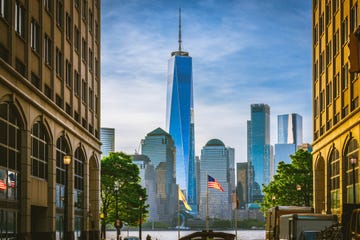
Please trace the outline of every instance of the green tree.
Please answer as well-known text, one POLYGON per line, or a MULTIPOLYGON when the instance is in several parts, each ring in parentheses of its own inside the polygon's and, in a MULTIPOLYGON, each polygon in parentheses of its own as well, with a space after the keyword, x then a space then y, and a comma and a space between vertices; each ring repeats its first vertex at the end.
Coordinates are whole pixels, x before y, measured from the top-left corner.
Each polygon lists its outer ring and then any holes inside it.
POLYGON ((312 155, 307 151, 300 149, 294 155, 290 155, 291 163, 287 164, 283 162, 279 163, 276 174, 275 174, 273 179, 267 186, 263 185, 264 200, 261 204, 261 208, 263 212, 272 207, 280 205, 287 206, 293 205, 308 206, 312 206, 313 186, 312 159, 312 155))
POLYGON ((101 207, 101 211, 104 217, 102 229, 105 228, 104 224, 114 224, 116 219, 116 194, 118 201, 118 217, 121 221, 126 223, 131 226, 135 226, 139 224, 140 214, 144 220, 148 212, 145 202, 147 198, 146 189, 140 186, 140 182, 139 169, 137 165, 132 162, 131 156, 121 152, 117 152, 113 153, 110 153, 109 156, 102 158, 101 165, 101 199, 102 203, 101 207), (118 187, 117 195, 115 189, 115 183, 118 187))

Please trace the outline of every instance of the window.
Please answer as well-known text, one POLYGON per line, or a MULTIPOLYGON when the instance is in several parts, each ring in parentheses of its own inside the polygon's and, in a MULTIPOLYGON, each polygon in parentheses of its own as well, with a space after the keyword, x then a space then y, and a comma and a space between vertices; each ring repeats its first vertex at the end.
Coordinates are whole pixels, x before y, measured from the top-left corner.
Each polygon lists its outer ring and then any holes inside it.
POLYGON ((0 198, 5 199, 11 199, 15 200, 18 199, 18 181, 18 170, 20 170, 21 152, 21 131, 22 127, 20 118, 16 109, 16 108, 7 103, 2 102, 4 103, 0 103, 0 132, 3 134, 0 134, 0 181, 1 185, 0 190, 0 198))
POLYGON ((327 1, 326 8, 326 16, 325 14, 326 20, 326 25, 330 23, 331 17, 331 5, 330 0, 328 3, 327 1))
POLYGON ((44 58, 45 64, 49 65, 50 67, 52 63, 52 42, 50 38, 46 35, 45 34, 44 43, 44 58))
POLYGON ((61 49, 56 48, 56 74, 60 77, 64 76, 63 75, 63 56, 61 51, 59 50, 61 49))
POLYGON ((336 74, 334 78, 334 83, 333 88, 334 92, 333 96, 334 94, 334 98, 338 97, 340 93, 340 89, 339 78, 339 74, 336 74))
POLYGON ((75 6, 78 10, 79 6, 79 0, 74 0, 75 4, 75 6))
POLYGON ((41 81, 39 77, 33 72, 31 74, 31 83, 36 87, 39 89, 41 89, 41 81))
POLYGON ((333 11, 334 13, 337 12, 337 11, 339 7, 339 0, 335 0, 331 1, 333 2, 333 11))
POLYGON ((318 75, 318 62, 317 60, 314 64, 313 71, 314 73, 314 77, 315 81, 319 76, 318 75))
POLYGON ((92 109, 93 109, 94 106, 93 101, 94 101, 93 98, 93 91, 90 87, 89 90, 89 99, 88 97, 89 101, 89 108, 92 109))
POLYGON ((331 41, 329 42, 328 43, 326 47, 326 65, 327 65, 331 62, 332 56, 332 50, 331 41))
POLYGON ((319 60, 319 67, 320 69, 319 70, 320 74, 323 73, 324 69, 324 63, 325 65, 324 56, 324 52, 321 52, 319 60))
POLYGON ((343 67, 342 72, 342 82, 341 89, 344 90, 348 88, 348 81, 349 83, 348 74, 348 66, 346 63, 343 67))
POLYGON ((85 61, 86 63, 87 57, 87 44, 84 38, 82 40, 82 57, 83 61, 85 61))
POLYGON ((56 143, 56 206, 59 207, 63 207, 64 188, 66 172, 64 162, 63 164, 63 159, 65 155, 70 155, 70 153, 68 145, 66 140, 64 136, 60 136, 62 137, 59 137, 56 143))
POLYGON ((67 13, 66 14, 66 36, 68 40, 71 40, 72 26, 71 16, 67 13))
MULTIPOLYGON (((345 179, 346 193, 346 203, 354 203, 353 188, 354 186, 355 188, 355 195, 357 191, 358 179, 358 164, 359 166, 358 159, 358 144, 356 139, 352 138, 347 145, 345 152, 345 159, 344 159, 346 175, 345 179), (352 158, 356 158, 357 160, 355 164, 354 165, 350 162, 352 158), (355 175, 355 179, 353 179, 353 174, 355 175)), ((359 203, 359 200, 357 196, 355 199, 355 203, 359 203)))
POLYGON ((358 8, 357 4, 354 4, 351 9, 350 16, 350 31, 353 32, 355 31, 358 26, 358 8))
POLYGON ((87 85, 84 79, 82 79, 82 100, 86 105, 87 101, 87 85))
POLYGON ((97 58, 95 58, 95 77, 97 77, 98 79, 99 75, 99 62, 97 58))
POLYGON ((89 49, 89 62, 88 60, 89 64, 89 70, 92 71, 93 69, 93 53, 90 47, 89 49))
POLYGON ((51 87, 46 84, 45 83, 45 87, 44 92, 46 96, 50 99, 52 99, 52 91, 51 87))
POLYGON ((324 31, 325 27, 324 26, 324 13, 322 13, 319 19, 319 25, 320 35, 322 35, 324 31))
POLYGON ((39 53, 40 48, 39 44, 40 36, 40 27, 38 23, 35 19, 32 19, 30 28, 30 42, 31 47, 35 52, 39 53))
POLYGON ((89 10, 89 32, 92 33, 93 31, 93 14, 91 10, 89 10))
POLYGON ((86 21, 87 15, 86 17, 87 13, 87 0, 83 0, 82 3, 82 16, 84 21, 86 21))
POLYGON ((44 0, 44 6, 46 10, 50 13, 52 13, 52 1, 54 0, 44 0))
POLYGON ((5 19, 8 20, 8 16, 9 2, 8 0, 0 0, 0 17, 5 19))
POLYGON ((348 35, 348 18, 346 17, 343 21, 341 26, 342 36, 341 43, 343 44, 347 41, 348 35))
POLYGON ((85 158, 83 152, 80 147, 76 149, 74 157, 74 183, 75 193, 74 200, 75 208, 83 208, 83 200, 84 180, 84 166, 85 158))
POLYGON ((74 91, 75 95, 79 95, 80 90, 79 75, 79 74, 75 69, 74 74, 74 91))
POLYGON ((63 26, 63 2, 61 0, 57 0, 56 9, 56 22, 58 26, 62 28, 63 26))
POLYGON ((324 111, 325 103, 325 96, 324 91, 321 91, 320 94, 320 110, 321 112, 324 111))
POLYGON ((97 21, 95 21, 95 34, 94 32, 95 36, 95 42, 99 42, 99 25, 97 21))
POLYGON ((340 206, 340 161, 339 152, 335 149, 334 148, 331 154, 329 159, 330 165, 330 182, 331 202, 331 208, 339 208, 340 206))
POLYGON ((15 30, 22 38, 26 37, 24 36, 25 32, 25 21, 24 23, 25 17, 25 10, 23 6, 18 2, 16 0, 15 5, 15 30))
POLYGON ((339 30, 337 30, 334 35, 333 44, 333 49, 335 56, 339 51, 339 42, 340 44, 339 39, 339 30))
POLYGON ((74 32, 74 49, 77 53, 79 51, 80 39, 80 34, 79 30, 75 25, 74 32))
POLYGON ((41 122, 37 121, 33 126, 31 132, 31 168, 31 174, 36 177, 38 177, 44 179, 48 179, 48 143, 49 139, 48 139, 46 130, 44 126, 41 122))
POLYGON ((72 72, 72 65, 67 59, 66 61, 66 85, 70 87, 72 86, 71 76, 72 72))
POLYGON ((63 101, 62 97, 57 94, 56 95, 56 102, 55 100, 56 105, 60 107, 61 108, 63 108, 63 101))
POLYGON ((317 23, 314 27, 313 38, 314 43, 315 45, 318 41, 318 25, 317 23))
POLYGON ((99 109, 99 99, 97 95, 95 95, 95 113, 97 116, 99 109))
POLYGON ((332 90, 333 92, 332 87, 332 82, 331 82, 327 84, 326 89, 326 105, 329 105, 332 101, 332 90))

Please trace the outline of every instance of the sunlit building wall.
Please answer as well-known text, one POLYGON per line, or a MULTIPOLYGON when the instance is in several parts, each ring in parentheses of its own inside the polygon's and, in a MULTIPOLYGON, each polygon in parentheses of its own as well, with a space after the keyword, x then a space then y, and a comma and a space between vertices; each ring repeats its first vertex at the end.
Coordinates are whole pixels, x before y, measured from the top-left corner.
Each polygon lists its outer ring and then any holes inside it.
POLYGON ((332 1, 319 0, 313 2, 312 11, 313 15, 312 64, 313 70, 312 74, 313 138, 312 146, 314 183, 313 194, 314 208, 317 213, 325 212, 339 215, 345 226, 350 225, 346 222, 349 218, 343 218, 347 204, 360 203, 359 186, 359 150, 360 128, 359 122, 360 116, 359 100, 360 88, 359 81, 358 68, 354 62, 350 63, 350 59, 354 58, 358 62, 359 26, 358 14, 360 2, 356 0, 332 1), (351 43, 355 43, 356 49, 352 50, 351 43), (357 160, 352 163, 350 159, 357 160), (355 186, 355 196, 353 192, 355 186))

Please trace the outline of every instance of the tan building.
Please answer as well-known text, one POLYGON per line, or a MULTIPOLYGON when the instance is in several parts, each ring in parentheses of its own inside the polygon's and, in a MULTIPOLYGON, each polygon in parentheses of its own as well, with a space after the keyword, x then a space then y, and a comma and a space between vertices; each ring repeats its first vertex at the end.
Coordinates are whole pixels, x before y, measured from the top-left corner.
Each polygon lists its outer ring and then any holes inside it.
POLYGON ((358 51, 349 51, 350 39, 355 40, 358 47, 359 41, 356 32, 359 26, 359 0, 313 0, 313 121, 313 146, 314 192, 314 204, 315 212, 338 214, 341 220, 349 204, 360 203, 359 186, 359 160, 360 122, 359 94, 360 90, 359 77, 354 71, 358 71, 352 61, 350 66, 349 56, 353 57, 358 51))
POLYGON ((0 0, 0 220, 0 239, 61 239, 65 233, 69 239, 99 239, 99 192, 100 168, 100 0, 0 0), (64 166, 64 156, 71 156, 71 165, 64 166))

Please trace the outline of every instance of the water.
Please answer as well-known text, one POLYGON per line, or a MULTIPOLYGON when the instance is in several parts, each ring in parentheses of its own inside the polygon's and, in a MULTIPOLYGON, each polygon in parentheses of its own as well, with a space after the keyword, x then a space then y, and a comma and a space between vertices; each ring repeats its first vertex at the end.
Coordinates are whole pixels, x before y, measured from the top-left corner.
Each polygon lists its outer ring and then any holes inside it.
MULTIPOLYGON (((178 231, 142 231, 142 240, 145 240, 147 235, 149 234, 150 235, 152 240, 174 240, 178 239, 178 231)), ((261 240, 265 239, 265 230, 238 230, 237 233, 237 240, 261 240)), ((137 231, 122 231, 121 234, 122 239, 127 236, 139 236, 139 232, 137 231)), ((107 231, 106 234, 106 239, 109 240, 116 240, 116 231, 107 231)), ((180 231, 180 237, 190 234, 195 231, 180 231)), ((225 232, 235 234, 235 231, 222 231, 225 232)))

